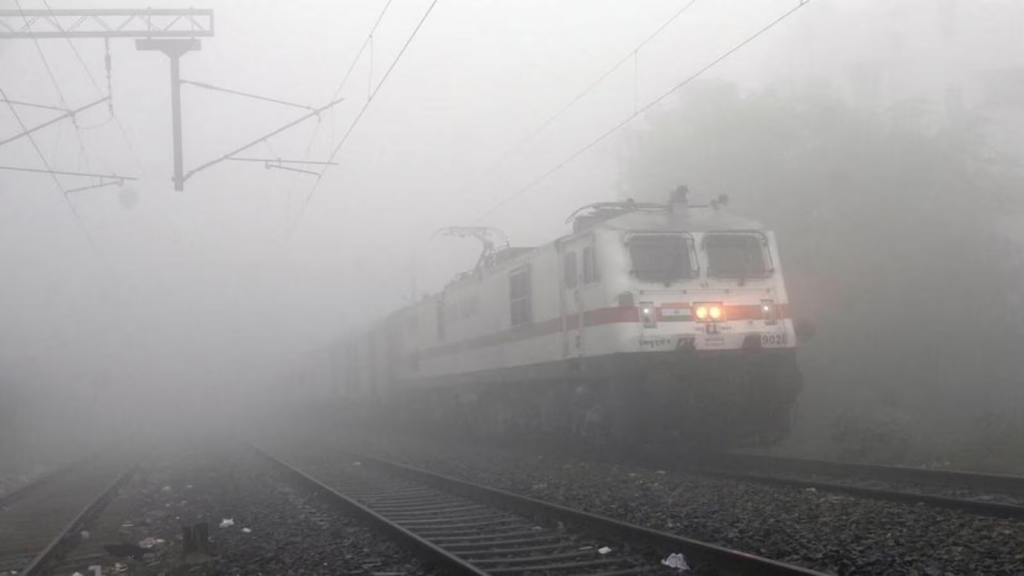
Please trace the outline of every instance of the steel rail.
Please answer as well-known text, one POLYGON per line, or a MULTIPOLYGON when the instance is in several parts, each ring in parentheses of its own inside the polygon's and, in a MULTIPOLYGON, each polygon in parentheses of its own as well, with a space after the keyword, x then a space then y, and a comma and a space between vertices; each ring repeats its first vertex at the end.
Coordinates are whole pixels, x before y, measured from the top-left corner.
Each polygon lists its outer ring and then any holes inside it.
MULTIPOLYGON (((751 554, 632 524, 595 514, 430 472, 425 470, 345 450, 344 452, 363 464, 448 493, 528 517, 555 520, 564 525, 573 527, 584 533, 613 538, 644 550, 655 551, 660 558, 675 552, 682 552, 688 558, 700 564, 709 564, 729 574, 785 575, 822 576, 821 572, 761 557, 751 554)), ((303 472, 254 446, 256 451, 284 470, 354 511, 418 547, 429 556, 447 563, 453 573, 468 574, 484 574, 488 573, 417 535, 303 472)))
POLYGON ((138 466, 138 461, 134 464, 127 467, 62 529, 60 533, 40 552, 31 561, 17 576, 39 576, 45 573, 48 566, 62 556, 73 546, 72 537, 79 534, 116 496, 120 488, 132 475, 138 466))
POLYGON ((267 459, 277 467, 340 506, 348 512, 381 529, 397 540, 403 542, 416 550, 425 557, 443 567, 447 573, 477 576, 487 575, 462 559, 437 546, 378 513, 293 466, 284 462, 258 447, 252 446, 254 451, 267 459))
POLYGON ((728 453, 705 457, 705 463, 716 466, 733 466, 773 468, 791 472, 837 476, 850 476, 855 475, 873 479, 897 482, 911 482, 946 487, 957 486, 971 489, 1010 492, 1024 495, 1024 476, 1017 476, 955 470, 945 470, 819 460, 737 453, 728 453))
POLYGON ((824 461, 732 453, 701 456, 697 466, 683 465, 680 470, 704 475, 778 485, 817 489, 888 501, 916 504, 920 503, 987 516, 1024 519, 1024 506, 973 499, 932 494, 910 490, 870 487, 834 481, 837 479, 879 481, 894 483, 910 483, 948 489, 967 489, 1024 495, 1024 477, 978 473, 824 461), (782 474, 828 476, 832 479, 802 478, 782 474))
POLYGON ((43 486, 66 475, 78 466, 89 459, 89 456, 66 464, 58 467, 29 482, 15 489, 0 495, 0 510, 5 508, 21 500, 43 486))

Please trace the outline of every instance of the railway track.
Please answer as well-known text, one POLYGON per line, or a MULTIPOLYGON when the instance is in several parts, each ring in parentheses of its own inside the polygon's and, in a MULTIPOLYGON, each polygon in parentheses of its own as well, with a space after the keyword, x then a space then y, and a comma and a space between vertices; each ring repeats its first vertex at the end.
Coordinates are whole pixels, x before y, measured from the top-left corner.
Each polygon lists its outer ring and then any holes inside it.
MULTIPOLYGON (((848 494, 852 496, 908 504, 922 504, 984 516, 999 518, 1024 519, 1024 477, 953 470, 945 470, 864 464, 738 453, 697 453, 660 446, 625 451, 620 448, 596 452, 591 448, 582 449, 576 444, 549 444, 530 444, 529 453, 545 453, 611 464, 627 463, 652 469, 848 494)), ((522 454, 522 443, 514 444, 496 442, 494 447, 522 454)))
POLYGON ((119 487, 130 477, 135 463, 119 452, 108 456, 87 458, 39 479, 0 499, 0 574, 16 573, 20 576, 33 576, 44 573, 48 566, 55 564, 82 536, 82 532, 116 495, 119 487))
POLYGON ((707 475, 850 494, 854 496, 914 504, 919 503, 987 516, 1024 519, 1024 477, 955 471, 848 463, 732 453, 710 455, 699 458, 696 464, 684 464, 682 470, 707 475))
POLYGON ((642 527, 364 455, 348 453, 344 462, 313 458, 290 464, 258 448, 254 449, 287 475, 386 531, 420 553, 443 572, 458 574, 571 574, 614 575, 671 573, 660 561, 673 553, 682 553, 692 568, 714 567, 720 574, 821 575, 819 572, 642 527))

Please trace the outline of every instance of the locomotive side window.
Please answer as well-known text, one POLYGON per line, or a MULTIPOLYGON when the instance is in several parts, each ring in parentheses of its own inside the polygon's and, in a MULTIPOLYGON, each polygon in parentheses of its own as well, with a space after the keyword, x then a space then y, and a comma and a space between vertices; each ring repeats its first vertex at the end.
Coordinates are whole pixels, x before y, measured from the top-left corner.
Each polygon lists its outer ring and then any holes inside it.
POLYGON ((511 326, 518 326, 530 323, 532 314, 531 305, 531 294, 532 290, 530 268, 526 267, 511 273, 509 278, 510 296, 510 312, 511 326))
POLYGON ((751 278, 766 277, 770 271, 762 238, 752 234, 709 234, 703 239, 708 259, 708 276, 715 278, 751 278))
POLYGON ((573 252, 564 254, 564 262, 563 267, 565 284, 567 288, 572 289, 576 287, 579 279, 576 253, 573 252))
POLYGON ((694 272, 689 241, 682 236, 666 234, 645 234, 632 237, 628 243, 632 264, 632 272, 639 280, 652 282, 667 283, 694 277, 694 272))
POLYGON ((599 281, 599 276, 596 263, 595 254, 593 247, 584 248, 582 257, 583 261, 583 283, 588 284, 599 281))

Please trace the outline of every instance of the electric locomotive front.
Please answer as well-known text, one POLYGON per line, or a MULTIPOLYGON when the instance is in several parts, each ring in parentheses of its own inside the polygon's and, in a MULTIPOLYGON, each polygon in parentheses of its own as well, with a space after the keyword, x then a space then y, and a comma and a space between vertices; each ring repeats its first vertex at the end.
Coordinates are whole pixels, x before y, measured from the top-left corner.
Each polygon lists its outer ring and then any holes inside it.
POLYGON ((586 327, 587 352, 595 357, 615 358, 616 387, 620 392, 607 395, 612 410, 641 436, 668 434, 703 443, 727 444, 750 439, 766 442, 775 441, 788 431, 791 412, 802 383, 795 356, 796 337, 774 235, 758 224, 726 213, 718 201, 702 207, 686 205, 685 196, 668 205, 603 205, 577 228, 594 235, 605 294, 616 302, 618 309, 636 309, 639 321, 586 327))

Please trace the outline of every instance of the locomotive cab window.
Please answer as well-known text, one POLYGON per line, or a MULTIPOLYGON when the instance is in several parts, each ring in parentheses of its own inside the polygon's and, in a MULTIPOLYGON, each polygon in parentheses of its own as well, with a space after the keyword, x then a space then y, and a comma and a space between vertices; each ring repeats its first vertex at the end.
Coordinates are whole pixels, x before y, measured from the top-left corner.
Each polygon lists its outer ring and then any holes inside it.
POLYGON ((768 276, 771 272, 767 254, 767 249, 761 236, 753 234, 708 234, 704 239, 704 247, 706 251, 708 260, 708 276, 715 278, 763 278, 768 276))
POLYGON ((522 325, 529 324, 532 318, 531 301, 531 296, 532 290, 530 268, 526 267, 511 273, 509 279, 510 309, 510 314, 511 326, 515 327, 522 325))
POLYGON ((576 288, 579 279, 576 253, 572 252, 564 255, 563 269, 565 286, 570 289, 576 288))
POLYGON ((641 281, 668 283, 695 277, 689 239, 676 234, 643 234, 634 236, 627 241, 632 263, 632 273, 641 281))

